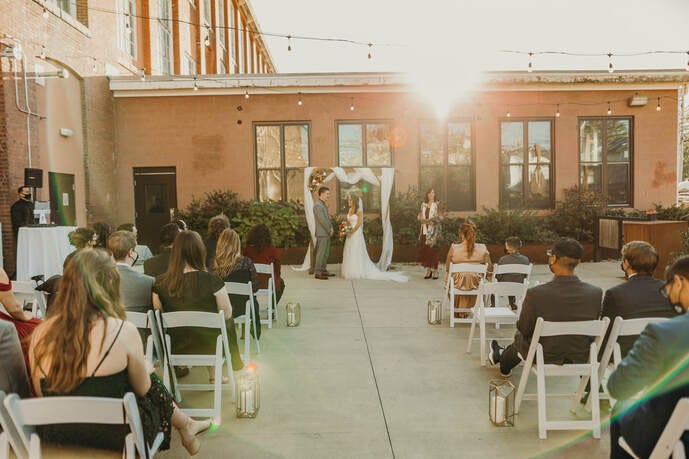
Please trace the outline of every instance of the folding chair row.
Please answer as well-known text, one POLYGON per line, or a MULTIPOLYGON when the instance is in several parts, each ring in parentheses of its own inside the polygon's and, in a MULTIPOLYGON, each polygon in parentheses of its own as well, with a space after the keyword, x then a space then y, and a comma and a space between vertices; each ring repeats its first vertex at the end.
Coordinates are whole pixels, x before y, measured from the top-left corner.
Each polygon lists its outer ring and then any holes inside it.
POLYGON ((234 317, 236 327, 240 328, 243 323, 245 346, 243 358, 246 362, 250 361, 250 344, 252 339, 255 341, 257 353, 260 353, 260 345, 256 325, 257 318, 255 316, 255 299, 252 288, 252 282, 245 283, 226 282, 225 285, 228 294, 245 296, 248 298, 246 304, 244 315, 234 317), (250 331, 253 328, 253 338, 250 331))
POLYGON ((519 264, 506 264, 500 265, 498 264, 494 265, 493 273, 492 282, 497 283, 498 281, 498 276, 508 274, 515 274, 524 275, 525 277, 522 283, 528 285, 530 280, 530 276, 533 268, 533 263, 527 265, 519 264))
POLYGON ((159 432, 151 445, 146 444, 136 399, 133 393, 126 393, 122 399, 117 398, 72 396, 58 397, 44 397, 21 400, 17 394, 6 395, 0 391, 0 423, 4 429, 0 441, 0 457, 9 452, 10 445, 18 459, 37 459, 41 457, 41 442, 36 430, 36 426, 71 423, 102 424, 127 424, 131 432, 126 436, 122 455, 128 459, 134 459, 138 456, 144 458, 150 458, 155 455, 163 441, 163 433, 159 432))
POLYGON ((478 274, 481 282, 485 280, 487 271, 487 264, 463 263, 452 263, 447 278, 447 282, 445 287, 444 300, 449 302, 450 322, 450 327, 454 327, 455 323, 473 323, 473 318, 469 316, 473 313, 473 308, 462 308, 456 307, 455 302, 456 298, 463 296, 475 296, 479 294, 479 289, 462 290, 455 287, 452 274, 459 273, 478 274), (454 313, 466 314, 467 316, 463 318, 456 318, 454 313))
POLYGON ((255 264, 256 271, 260 275, 269 275, 267 288, 258 290, 255 295, 259 297, 265 296, 267 303, 267 320, 260 319, 262 324, 267 324, 268 328, 272 328, 273 320, 277 320, 278 316, 277 303, 277 298, 274 267, 273 263, 268 264, 255 264))
POLYGON ((126 311, 126 320, 134 324, 138 329, 143 330, 150 331, 150 335, 147 337, 145 345, 145 354, 146 360, 152 364, 156 363, 152 352, 155 348, 155 358, 162 362, 163 350, 161 336, 156 317, 154 311, 150 310, 146 313, 130 311, 126 311))
POLYGON ((44 292, 37 291, 33 281, 12 281, 12 292, 19 302, 25 307, 27 303, 31 303, 32 309, 32 316, 36 318, 45 318, 47 311, 47 300, 44 292))

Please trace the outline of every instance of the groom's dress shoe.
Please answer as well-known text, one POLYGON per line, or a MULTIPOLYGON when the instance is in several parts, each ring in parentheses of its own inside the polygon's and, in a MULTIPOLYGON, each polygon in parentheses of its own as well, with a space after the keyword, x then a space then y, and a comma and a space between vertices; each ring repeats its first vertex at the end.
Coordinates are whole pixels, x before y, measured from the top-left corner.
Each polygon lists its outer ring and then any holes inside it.
POLYGON ((329 279, 328 275, 319 273, 315 275, 315 278, 321 280, 327 280, 329 279))
POLYGON ((323 272, 322 274, 329 277, 333 277, 336 275, 333 273, 331 273, 327 271, 323 272))

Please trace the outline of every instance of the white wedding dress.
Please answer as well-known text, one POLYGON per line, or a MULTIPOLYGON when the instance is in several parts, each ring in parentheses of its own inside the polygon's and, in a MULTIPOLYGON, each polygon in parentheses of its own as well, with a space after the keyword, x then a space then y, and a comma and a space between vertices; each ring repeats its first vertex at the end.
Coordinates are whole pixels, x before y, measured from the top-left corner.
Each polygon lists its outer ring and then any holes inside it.
MULTIPOLYGON (((370 259, 367 250, 363 234, 363 224, 354 232, 349 234, 346 239, 343 251, 343 260, 341 268, 341 273, 344 278, 349 280, 356 279, 383 280, 391 280, 399 282, 406 282, 410 279, 401 272, 385 272, 380 270, 370 259)), ((359 218, 357 214, 351 214, 346 217, 351 227, 355 227, 359 218)))

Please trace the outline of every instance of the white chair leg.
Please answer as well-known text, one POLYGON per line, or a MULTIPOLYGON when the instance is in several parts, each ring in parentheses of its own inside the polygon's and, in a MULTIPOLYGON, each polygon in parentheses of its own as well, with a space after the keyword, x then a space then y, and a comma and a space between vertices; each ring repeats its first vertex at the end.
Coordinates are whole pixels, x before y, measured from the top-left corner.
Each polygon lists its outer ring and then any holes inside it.
POLYGON ((222 404, 222 373, 223 359, 222 361, 223 347, 222 342, 217 342, 216 349, 214 390, 214 403, 213 401, 214 416, 213 423, 220 424, 222 416, 221 414, 222 404))
MULTIPOLYGON (((591 381, 590 390, 591 407, 593 426, 593 438, 600 439, 601 434, 600 421, 600 410, 599 393, 598 374, 597 361, 592 362, 592 368, 590 380, 591 381)), ((592 358, 597 359, 597 355, 592 358)))
POLYGON ((125 446, 124 455, 126 459, 136 459, 136 451, 134 439, 132 433, 131 433, 126 436, 125 441, 125 446))
POLYGON ((250 314, 245 314, 244 333, 245 360, 248 362, 250 361, 250 343, 251 339, 250 332, 250 314))
POLYGON ((257 331, 257 322, 260 321, 260 317, 255 317, 255 311, 252 306, 251 312, 252 320, 252 325, 254 332, 254 339, 256 344, 257 354, 261 353, 260 352, 260 345, 258 336, 257 331))
POLYGON ((272 293, 272 289, 269 282, 267 299, 268 317, 268 328, 272 330, 273 316, 273 308, 272 293))
POLYGON ((32 433, 30 438, 29 449, 29 459, 41 459, 42 455, 40 439, 37 433, 32 433))
MULTIPOLYGON (((485 329, 486 325, 483 317, 479 317, 480 343, 480 350, 481 366, 485 366, 487 357, 486 356, 486 331, 485 329)), ((478 314, 474 314, 474 318, 475 316, 478 314)))
POLYGON ((674 459, 686 459, 685 450, 684 445, 682 441, 678 441, 675 445, 673 450, 672 457, 674 459))
POLYGON ((9 458, 9 442, 7 433, 3 432, 0 432, 0 458, 4 459, 9 458))
POLYGON ((529 376, 531 372, 532 362, 525 361, 524 367, 522 373, 516 395, 515 402, 515 414, 519 413, 520 406, 523 399, 526 388, 528 381, 529 376))
POLYGON ((543 370, 543 366, 542 357, 539 358, 537 363, 538 367, 537 374, 537 392, 538 414, 538 419, 539 439, 547 439, 546 418, 546 399, 545 376, 543 370))
POLYGON ((476 323, 476 314, 472 319, 472 321, 468 339, 467 343, 466 352, 467 354, 471 352, 471 350, 473 343, 475 329, 476 323))

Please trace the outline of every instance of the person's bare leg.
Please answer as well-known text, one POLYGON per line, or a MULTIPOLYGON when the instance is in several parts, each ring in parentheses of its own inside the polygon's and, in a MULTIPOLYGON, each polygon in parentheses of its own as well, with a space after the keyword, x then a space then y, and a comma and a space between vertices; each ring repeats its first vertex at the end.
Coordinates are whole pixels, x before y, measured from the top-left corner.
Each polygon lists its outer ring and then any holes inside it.
POLYGON ((210 420, 200 421, 195 420, 182 412, 176 404, 174 404, 174 410, 171 419, 171 423, 179 432, 181 439, 183 445, 190 455, 196 455, 200 448, 200 440, 198 439, 197 434, 206 430, 210 427, 210 420))

